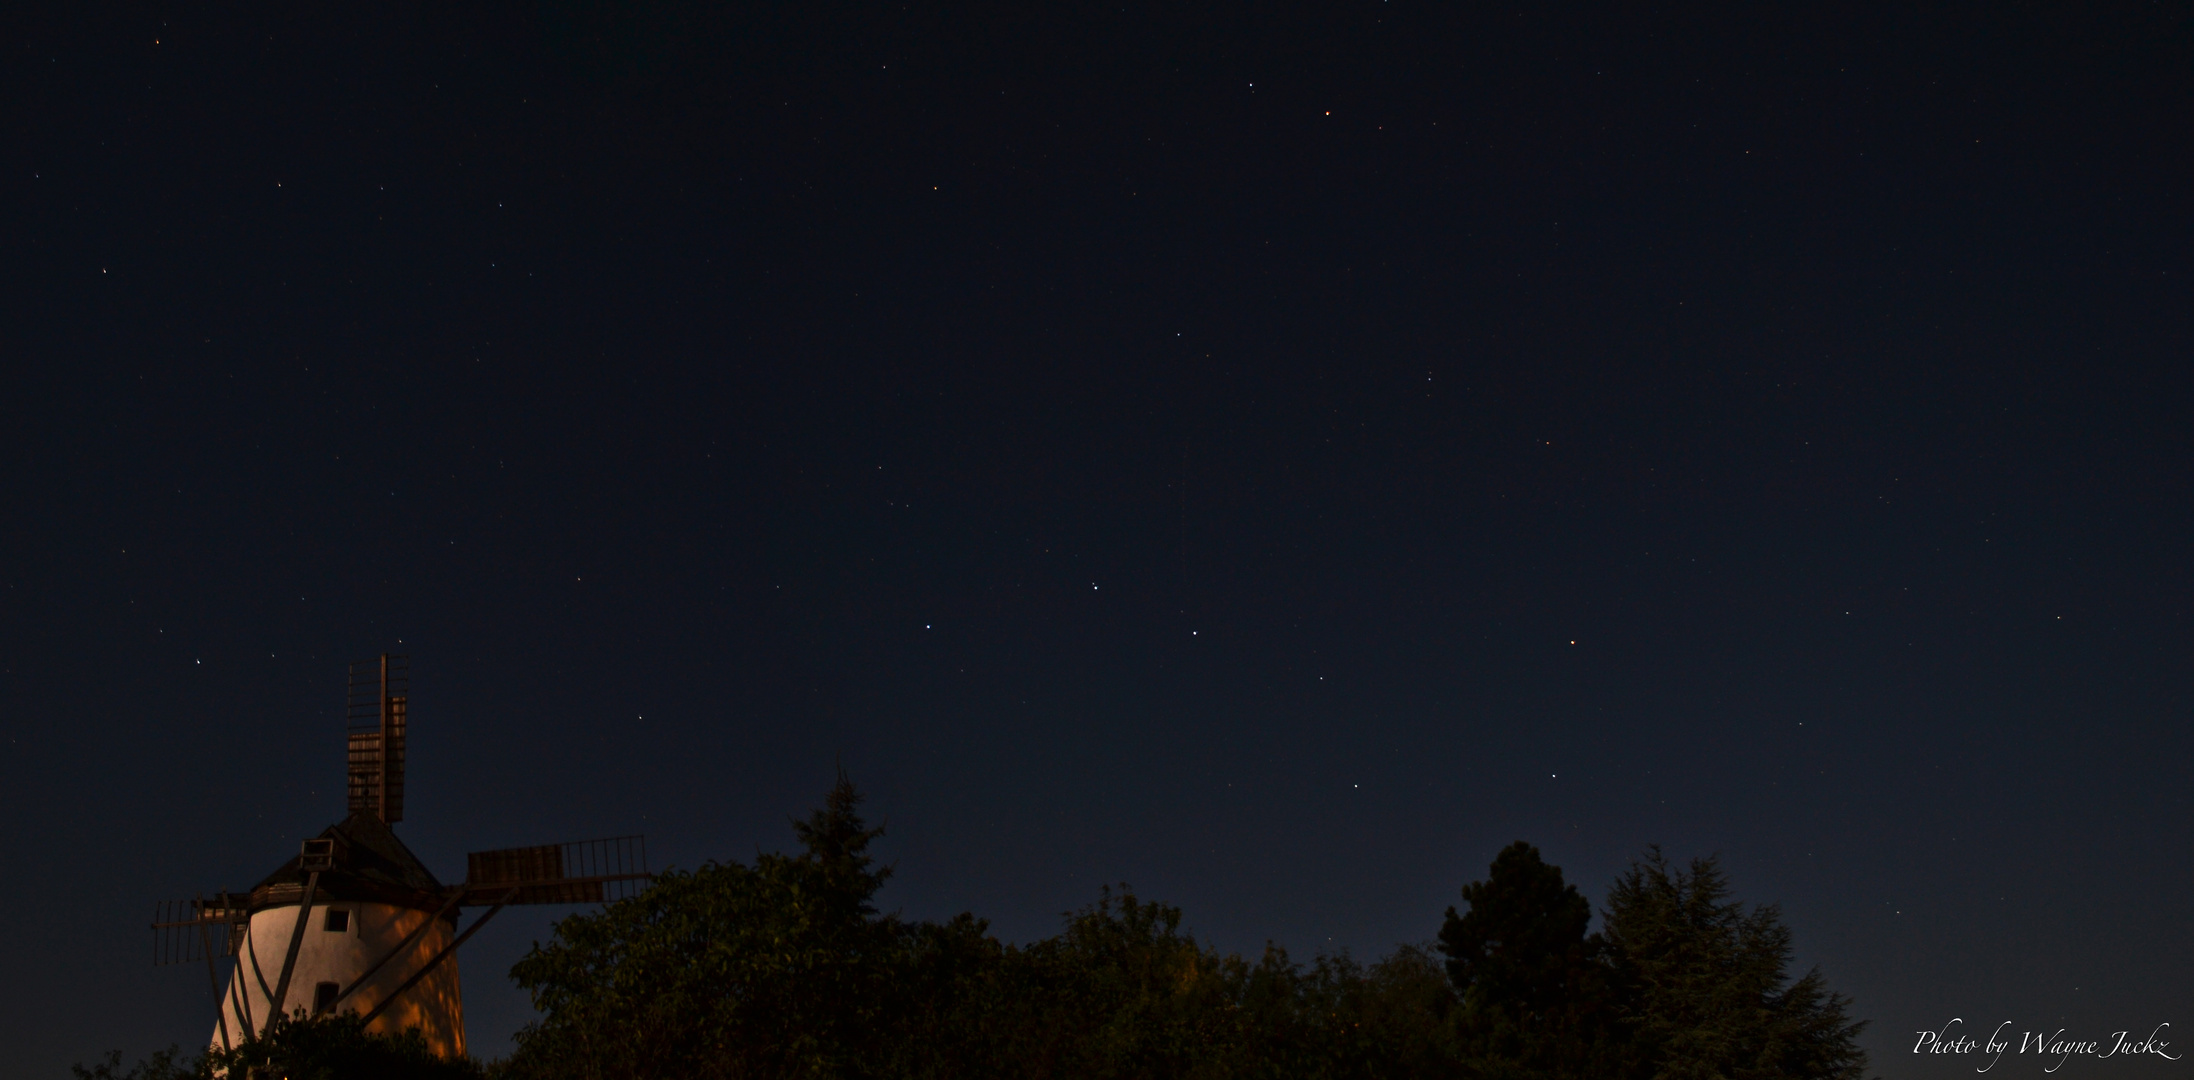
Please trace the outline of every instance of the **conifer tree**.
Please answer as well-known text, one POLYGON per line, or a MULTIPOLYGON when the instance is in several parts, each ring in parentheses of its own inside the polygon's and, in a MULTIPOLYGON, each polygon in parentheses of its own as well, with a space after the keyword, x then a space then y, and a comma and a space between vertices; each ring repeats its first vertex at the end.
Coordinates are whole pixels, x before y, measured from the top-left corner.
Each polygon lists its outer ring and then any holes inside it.
POLYGON ((1609 955, 1626 988, 1623 1015, 1636 1059, 1653 1080, 1746 1080, 1773 1078, 1861 1080, 1867 1060, 1854 1041, 1865 1025, 1848 1017, 1849 999, 1829 991, 1818 969, 1790 980, 1791 935, 1773 904, 1751 909, 1732 899, 1726 877, 1713 858, 1693 859, 1687 867, 1673 867, 1656 846, 1632 865, 1610 889, 1604 919, 1609 955))
POLYGON ((1464 886, 1465 913, 1449 908, 1440 936, 1440 951, 1447 956, 1447 971, 1464 1004, 1458 1019, 1463 1053, 1482 1075, 1529 1077, 1613 1076, 1619 1057, 1603 939, 1588 934, 1591 906, 1532 845, 1518 840, 1496 856, 1486 880, 1464 886))

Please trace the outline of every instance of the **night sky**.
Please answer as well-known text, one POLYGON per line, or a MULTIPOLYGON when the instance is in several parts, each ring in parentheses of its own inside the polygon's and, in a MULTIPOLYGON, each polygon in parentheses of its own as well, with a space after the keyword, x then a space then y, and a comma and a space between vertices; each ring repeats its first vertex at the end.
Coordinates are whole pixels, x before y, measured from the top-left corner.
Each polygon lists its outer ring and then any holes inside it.
MULTIPOLYGON (((2194 27, 2188 5, 1737 5, 1721 12, 1371 0, 960 6, 844 0, 691 5, 552 0, 532 4, 45 5, 5 34, 0 319, 0 809, 18 918, 0 1027, 11 1077, 208 1037, 213 1021, 203 968, 149 966, 153 904, 254 883, 342 813, 343 664, 387 651, 413 657, 407 842, 448 882, 469 850, 644 832, 656 868, 779 850, 843 764, 888 827, 886 908, 924 919, 972 909, 1009 941, 1044 937, 1109 881, 1183 907, 1190 928, 1223 949, 1382 952, 1425 939, 1502 845, 1531 840, 1594 900, 1645 846, 1721 858, 1743 900, 1779 903, 1800 955, 1854 1000, 1883 1077, 1964 1076, 1974 1061, 1914 1058, 1912 1032, 1948 1022, 2194 1033, 2189 737, 2194 27)), ((512 910, 460 952, 473 1052, 502 1054, 531 1008, 503 973, 565 908, 512 910)), ((2185 1063, 2102 1061, 2059 1075, 2183 1075, 2185 1063)))

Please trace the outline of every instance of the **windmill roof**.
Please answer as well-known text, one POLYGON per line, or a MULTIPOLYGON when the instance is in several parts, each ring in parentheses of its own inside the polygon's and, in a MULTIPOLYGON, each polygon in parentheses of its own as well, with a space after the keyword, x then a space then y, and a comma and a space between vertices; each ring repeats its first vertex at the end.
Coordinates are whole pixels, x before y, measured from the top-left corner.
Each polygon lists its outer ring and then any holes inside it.
MULTIPOLYGON (((441 907, 445 888, 379 817, 359 811, 322 831, 318 838, 335 840, 331 869, 321 872, 313 902, 350 900, 371 901, 434 909, 441 907)), ((308 874, 300 868, 301 855, 295 855, 257 884, 251 891, 253 909, 298 902, 308 874)))

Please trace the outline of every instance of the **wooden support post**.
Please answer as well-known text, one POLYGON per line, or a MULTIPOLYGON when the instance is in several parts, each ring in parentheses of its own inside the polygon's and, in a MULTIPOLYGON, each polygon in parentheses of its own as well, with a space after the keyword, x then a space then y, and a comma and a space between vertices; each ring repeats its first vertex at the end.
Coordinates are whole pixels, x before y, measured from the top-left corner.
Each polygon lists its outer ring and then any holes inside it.
POLYGON ((392 823, 389 804, 389 776, 392 763, 391 724, 391 714, 388 687, 389 656, 385 653, 380 656, 379 747, 380 761, 378 779, 377 812, 384 823, 392 823))
POLYGON ((298 918, 287 953, 270 1005, 269 1025, 284 1015, 286 993, 293 974, 294 968, 308 924, 320 872, 316 870, 309 873, 301 901, 298 918))
MULTIPOLYGON (((257 1028, 249 1006, 248 987, 244 979, 246 958, 249 958, 252 972, 264 990, 263 974, 258 971, 255 948, 251 940, 249 921, 243 927, 244 948, 234 950, 235 964, 230 986, 232 995, 238 1007, 238 1014, 243 1026, 246 1039, 256 1038, 257 1028)), ((224 905, 228 902, 227 893, 223 893, 224 905)))
POLYGON ((229 1051, 233 1049, 226 1020, 226 1010, 223 1004, 217 969, 212 953, 210 931, 206 925, 205 906, 201 895, 196 899, 195 909, 198 916, 202 947, 204 951, 209 974, 209 990, 216 1004, 218 1029, 224 1051, 229 1051))
POLYGON ((231 980, 229 996, 236 1006, 245 1038, 249 1040, 256 1037, 256 1031, 248 1001, 247 988, 243 985, 241 960, 239 956, 237 966, 231 980))
POLYGON ((255 940, 247 934, 246 941, 247 952, 251 967, 251 971, 255 981, 263 996, 271 1002, 273 998, 273 990, 267 983, 264 977, 264 971, 256 955, 255 940))

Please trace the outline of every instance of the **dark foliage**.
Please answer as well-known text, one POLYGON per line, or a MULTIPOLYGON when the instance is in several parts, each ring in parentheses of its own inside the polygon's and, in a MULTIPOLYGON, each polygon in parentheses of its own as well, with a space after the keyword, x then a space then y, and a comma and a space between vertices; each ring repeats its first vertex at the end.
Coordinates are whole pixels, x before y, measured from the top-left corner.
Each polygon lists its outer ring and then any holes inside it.
POLYGON ((449 1059, 438 1056, 415 1029, 394 1037, 367 1033, 363 1019, 353 1013, 307 1018, 301 1012, 295 1017, 278 1019, 254 1039, 248 1039, 230 1051, 210 1051, 200 1065, 200 1074, 209 1077, 224 1072, 229 1076, 280 1077, 286 1080, 484 1080, 485 1070, 469 1059, 449 1059))
POLYGON ((1714 859, 1694 859, 1687 868, 1672 867, 1656 847, 1618 879, 1607 898, 1606 931, 1612 957, 1629 991, 1624 1006, 1636 1053, 1657 1080, 1690 1080, 1789 1077, 1860 1080, 1866 1060, 1854 1041, 1864 1025, 1848 1017, 1849 1000, 1828 990, 1818 970, 1790 980, 1791 935, 1773 905, 1748 910, 1730 897, 1726 878, 1714 859))
POLYGON ((566 919, 512 971, 543 1013, 499 1072, 512 1080, 845 1077, 1399 1077, 1452 1075, 1443 1027, 1456 999, 1426 949, 1406 948, 1368 969, 1345 957, 1322 957, 1305 967, 1274 947, 1253 963, 1217 953, 1183 930, 1180 910, 1140 899, 1125 887, 1068 916, 1060 935, 1021 948, 998 942, 972 914, 939 923, 912 923, 877 913, 872 901, 887 872, 873 868, 866 847, 881 832, 862 823, 853 786, 841 780, 819 812, 795 828, 804 853, 666 874, 644 894, 596 913, 566 919))
POLYGON ((89 1068, 79 1063, 70 1067, 75 1080, 189 1080, 199 1075, 195 1062, 186 1060, 180 1048, 172 1046, 165 1050, 156 1052, 126 1069, 121 1064, 121 1051, 110 1051, 105 1061, 96 1063, 89 1068))
POLYGON ((858 814, 859 794, 843 778, 813 817, 795 827, 807 850, 801 856, 763 855, 752 865, 710 863, 696 870, 666 872, 646 893, 598 912, 558 922, 553 940, 530 951, 512 970, 513 979, 530 993, 543 1019, 522 1031, 506 1073, 512 1077, 877 1076, 889 1052, 884 1039, 890 999, 907 950, 909 929, 894 917, 876 917, 872 899, 889 872, 873 868, 865 848, 882 830, 865 827, 858 814))
POLYGON ((1511 845, 1448 913, 1437 950, 1406 946, 1369 968, 1344 955, 1300 964, 1273 945, 1254 961, 1218 953, 1184 931, 1179 909, 1140 899, 1124 886, 1068 917, 1060 935, 1021 947, 1000 943, 970 914, 942 923, 911 923, 877 912, 873 901, 887 874, 873 867, 866 849, 879 832, 860 820, 857 791, 842 778, 820 811, 795 827, 804 853, 668 874, 643 896, 563 923, 513 971, 543 1011, 502 1071, 511 1078, 1088 1078, 1379 1077, 1559 1078, 1854 1077, 1862 1066, 1842 999, 1825 991, 1818 974, 1787 980, 1788 936, 1771 907, 1744 914, 1709 861, 1672 876, 1654 853, 1616 884, 1605 935, 1590 933, 1591 905, 1526 843, 1511 845))
POLYGON ((1511 844, 1448 912, 1436 947, 1404 946, 1368 967, 1345 954, 1299 963, 1271 944, 1254 960, 1219 953, 1184 930, 1180 909, 1141 899, 1124 885, 1068 916, 1059 935, 1020 947, 1000 942, 971 914, 932 924, 879 913, 874 899, 890 874, 868 852, 881 830, 862 821, 859 792, 842 776, 815 814, 793 825, 803 851, 666 873, 641 895, 561 922, 511 972, 542 1014, 494 1068, 436 1058, 418 1036, 369 1037, 355 1016, 288 1021, 234 1051, 186 1064, 173 1049, 124 1071, 116 1054, 77 1080, 181 1080, 215 1073, 303 1079, 482 1080, 942 1080, 946 1078, 1053 1080, 1293 1080, 1708 1080, 1859 1080, 1865 1064, 1846 999, 1829 991, 1818 972, 1789 978, 1790 936, 1773 907, 1745 909, 1712 859, 1675 869, 1654 849, 1615 882, 1597 935, 1589 902, 1527 843, 1511 844))
POLYGON ((1818 971, 1790 979, 1790 934, 1772 905, 1749 910, 1731 899, 1726 879, 1713 859, 1694 860, 1687 869, 1672 868, 1656 848, 1632 865, 1609 892, 1603 934, 1588 934, 1590 906, 1530 845, 1518 842, 1499 854, 1486 880, 1465 887, 1466 914, 1450 909, 1440 938, 1448 973, 1462 999, 1454 1031, 1459 1067, 1478 1077, 1589 1077, 1646 1080, 1858 1079, 1866 1066, 1846 999, 1828 991, 1818 971))
POLYGON ((1464 887, 1465 913, 1449 908, 1440 935, 1440 949, 1447 957, 1446 970, 1464 1004, 1456 1023, 1459 1047, 1474 1072, 1490 1076, 1617 1078, 1629 1071, 1616 1018, 1619 996, 1603 938, 1586 934, 1592 915, 1590 905, 1533 846, 1518 840, 1496 856, 1487 879, 1464 887))
POLYGON ((74 1080, 211 1080, 217 1076, 295 1080, 485 1080, 487 1072, 470 1059, 451 1060, 438 1056, 415 1030, 394 1037, 368 1033, 362 1020, 354 1014, 306 1018, 301 1013, 295 1018, 278 1018, 268 1029, 227 1051, 211 1050, 197 1059, 186 1059, 178 1047, 159 1052, 124 1071, 117 1051, 93 1068, 73 1066, 74 1080))

